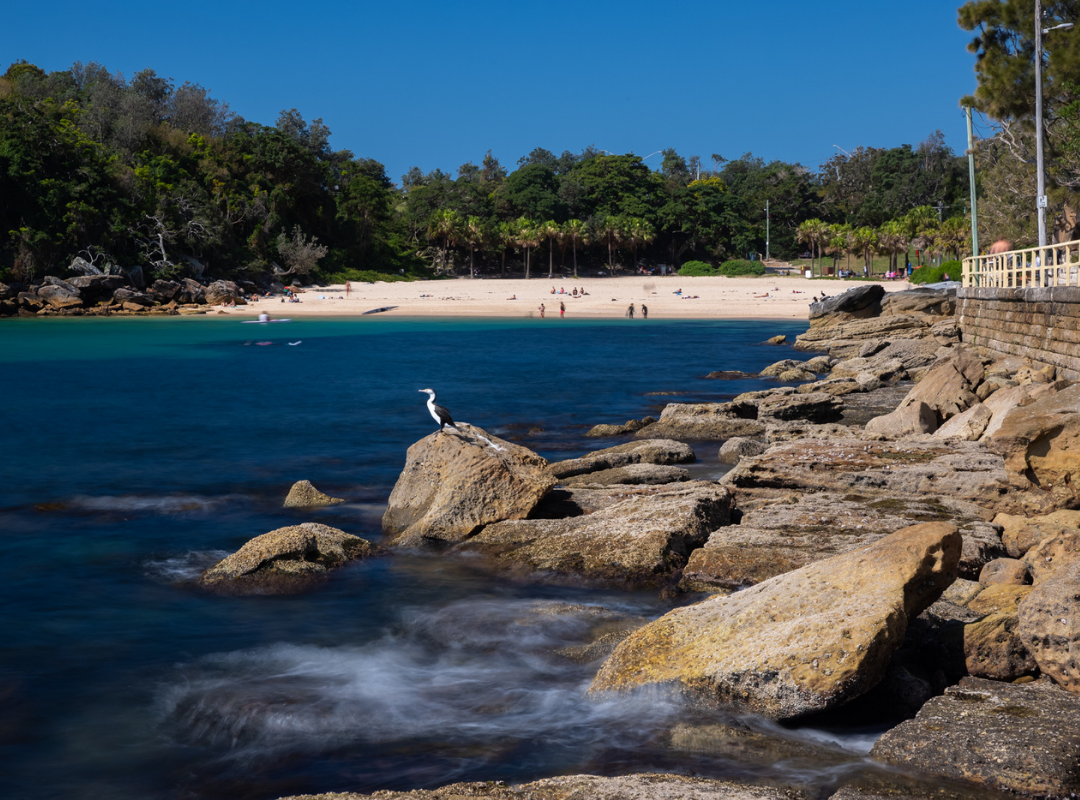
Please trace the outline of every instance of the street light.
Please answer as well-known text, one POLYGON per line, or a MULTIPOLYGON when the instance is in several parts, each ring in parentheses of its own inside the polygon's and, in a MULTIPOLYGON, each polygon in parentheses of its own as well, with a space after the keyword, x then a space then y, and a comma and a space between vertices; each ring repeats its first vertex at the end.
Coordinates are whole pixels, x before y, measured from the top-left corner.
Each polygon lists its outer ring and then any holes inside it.
POLYGON ((1038 218, 1039 245, 1041 249, 1047 245, 1046 226, 1046 209, 1048 204, 1045 192, 1045 175, 1043 133, 1042 80, 1042 59, 1043 55, 1042 36, 1053 30, 1063 30, 1073 28, 1075 23, 1064 23, 1048 28, 1043 28, 1041 0, 1035 0, 1035 63, 1036 105, 1035 116, 1037 140, 1037 197, 1036 201, 1038 218))

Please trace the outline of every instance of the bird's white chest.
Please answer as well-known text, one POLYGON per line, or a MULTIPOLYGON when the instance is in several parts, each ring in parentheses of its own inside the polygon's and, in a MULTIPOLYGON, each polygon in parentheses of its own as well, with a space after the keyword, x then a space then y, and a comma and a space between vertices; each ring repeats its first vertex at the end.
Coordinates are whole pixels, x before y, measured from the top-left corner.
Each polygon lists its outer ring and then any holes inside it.
POLYGON ((441 425, 442 421, 435 407, 435 404, 433 400, 429 399, 426 404, 432 417, 435 421, 441 425))

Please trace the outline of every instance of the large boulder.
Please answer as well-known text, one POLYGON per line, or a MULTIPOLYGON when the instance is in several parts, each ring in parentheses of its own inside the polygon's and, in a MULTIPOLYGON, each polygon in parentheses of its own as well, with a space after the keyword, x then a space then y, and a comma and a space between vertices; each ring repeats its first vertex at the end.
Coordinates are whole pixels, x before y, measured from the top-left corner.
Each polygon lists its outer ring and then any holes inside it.
POLYGON ((345 499, 332 497, 316 489, 307 479, 296 482, 291 488, 283 504, 287 508, 300 508, 323 507, 343 503, 345 499))
POLYGON ((732 501, 729 492, 713 482, 687 482, 649 492, 635 493, 589 514, 563 519, 521 519, 492 524, 454 548, 455 552, 482 554, 498 570, 542 572, 565 576, 579 576, 600 583, 625 587, 666 586, 676 578, 692 550, 701 546, 712 530, 729 523, 732 501))
POLYGON ((127 279, 118 275, 90 274, 71 278, 67 282, 76 288, 87 303, 94 303, 110 299, 115 291, 125 285, 127 279))
POLYGON ((936 318, 951 317, 955 314, 955 289, 942 289, 920 287, 896 292, 890 292, 881 300, 881 316, 920 314, 936 318))
POLYGON ((841 706, 874 687, 883 677, 894 652, 902 643, 908 622, 933 603, 954 579, 961 551, 961 536, 955 527, 946 523, 925 523, 901 530, 868 547, 809 565, 726 597, 717 597, 673 611, 628 636, 602 666, 589 690, 592 694, 651 685, 672 685, 700 698, 753 711, 775 719, 791 719, 841 706))
POLYGON ((348 562, 377 554, 379 550, 366 540, 319 523, 304 523, 278 529, 254 538, 234 553, 203 572, 198 581, 203 588, 226 594, 285 594, 303 590, 332 570, 348 562))
POLYGON ((616 777, 603 777, 595 775, 574 775, 554 777, 512 786, 499 781, 450 784, 437 789, 405 791, 382 790, 374 794, 327 794, 287 797, 280 800, 464 800, 471 798, 486 800, 790 800, 793 796, 788 790, 741 784, 730 781, 670 774, 642 773, 616 777))
POLYGON ((557 479, 550 473, 546 460, 527 448, 505 441, 466 423, 458 423, 459 432, 439 431, 417 442, 408 449, 405 466, 391 494, 383 520, 383 531, 397 545, 450 544, 465 540, 486 525, 504 520, 525 519, 555 485, 557 479))
POLYGON ((714 530, 705 545, 693 552, 683 573, 682 588, 695 591, 729 591, 752 585, 815 562, 865 547, 882 539, 890 532, 925 521, 947 521, 959 527, 964 542, 958 572, 961 576, 976 578, 986 563, 1004 554, 997 528, 979 516, 979 509, 964 501, 951 498, 883 499, 848 493, 842 496, 829 492, 795 494, 760 503, 736 501, 742 511, 740 523, 714 530))
POLYGON ((885 294, 884 287, 877 283, 865 283, 847 290, 839 295, 810 304, 809 319, 812 327, 819 327, 825 324, 848 320, 875 317, 881 313, 881 301, 885 294))
POLYGON ((150 295, 143 292, 121 287, 114 291, 112 297, 112 302, 123 305, 125 304, 136 305, 142 307, 148 307, 154 305, 154 298, 150 295))
POLYGON ((869 433, 876 433, 896 437, 934 433, 938 425, 938 415, 924 401, 899 407, 890 413, 873 418, 866 423, 865 430, 869 433))
POLYGON ((1080 482, 1080 383, 1059 391, 1047 394, 1029 405, 1016 407, 1009 411, 1000 426, 988 439, 989 446, 1004 457, 1006 469, 1013 484, 1019 488, 1037 488, 1049 494, 1051 502, 1059 506, 1071 506, 1075 503, 1080 482))
POLYGON ((937 426, 978 402, 974 392, 983 377, 984 369, 982 362, 974 353, 964 348, 955 348, 949 358, 940 360, 909 393, 900 404, 900 409, 923 402, 937 415, 937 426))
POLYGON ((659 419, 636 432, 635 437, 645 439, 663 438, 680 440, 713 441, 725 440, 735 436, 755 436, 764 432, 765 426, 755 419, 740 416, 740 410, 732 403, 701 403, 697 404, 667 404, 659 419))
POLYGON ((1069 565, 1055 572, 1051 578, 1034 586, 1019 605, 1020 634, 1026 647, 1031 651, 1041 671, 1070 692, 1080 693, 1080 562, 1074 561, 1069 565))
POLYGON ((181 289, 181 285, 174 281, 158 279, 149 287, 148 293, 154 297, 156 301, 163 304, 176 299, 180 293, 181 289))
POLYGON ((584 474, 623 467, 633 464, 648 464, 669 465, 695 462, 695 453, 689 445, 671 440, 656 439, 631 442, 592 452, 580 457, 550 464, 549 469, 556 478, 562 479, 584 474))
POLYGON ((84 305, 79 290, 61 281, 59 285, 47 284, 40 287, 37 291, 37 297, 53 308, 60 309, 78 307, 84 305))
POLYGON ((205 288, 195 280, 188 278, 184 278, 181 282, 181 288, 176 297, 177 302, 185 304, 206 304, 205 288))
POLYGON ((97 267, 81 257, 77 255, 69 265, 68 270, 73 272, 77 272, 82 276, 100 276, 104 273, 97 267))
POLYGON ((1080 792, 1080 699, 1044 680, 1020 684, 1008 684, 969 676, 927 703, 913 720, 906 721, 882 735, 872 748, 870 756, 906 768, 1029 796, 1044 797, 1065 797, 1080 792))
POLYGON ((217 280, 208 285, 204 290, 205 302, 210 305, 216 305, 224 303, 235 303, 239 305, 245 303, 241 295, 241 291, 235 282, 224 280, 217 280))
POLYGON ((979 439, 993 415, 990 409, 982 403, 977 403, 966 410, 950 418, 934 432, 934 437, 946 439, 958 439, 966 441, 975 441, 979 439))

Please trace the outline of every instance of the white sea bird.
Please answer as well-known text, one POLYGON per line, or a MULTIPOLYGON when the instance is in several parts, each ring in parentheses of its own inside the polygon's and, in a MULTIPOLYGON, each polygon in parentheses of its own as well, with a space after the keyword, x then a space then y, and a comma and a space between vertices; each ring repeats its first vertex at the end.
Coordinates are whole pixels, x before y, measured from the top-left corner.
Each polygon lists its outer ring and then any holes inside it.
POLYGON ((432 388, 418 390, 422 393, 426 393, 430 396, 426 404, 434 420, 439 423, 441 432, 447 425, 448 426, 460 431, 454 423, 450 414, 446 408, 436 403, 436 393, 432 388))

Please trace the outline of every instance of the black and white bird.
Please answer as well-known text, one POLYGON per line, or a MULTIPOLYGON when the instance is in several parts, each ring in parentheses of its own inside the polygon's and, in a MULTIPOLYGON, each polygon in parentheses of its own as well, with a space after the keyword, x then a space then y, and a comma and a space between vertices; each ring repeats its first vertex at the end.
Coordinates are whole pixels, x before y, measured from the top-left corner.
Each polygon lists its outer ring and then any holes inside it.
POLYGON ((439 423, 441 431, 448 426, 460 431, 453 421, 451 416, 446 408, 436 403, 436 393, 432 388, 418 390, 422 393, 427 393, 429 397, 427 404, 428 409, 435 421, 439 423))

